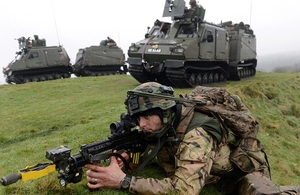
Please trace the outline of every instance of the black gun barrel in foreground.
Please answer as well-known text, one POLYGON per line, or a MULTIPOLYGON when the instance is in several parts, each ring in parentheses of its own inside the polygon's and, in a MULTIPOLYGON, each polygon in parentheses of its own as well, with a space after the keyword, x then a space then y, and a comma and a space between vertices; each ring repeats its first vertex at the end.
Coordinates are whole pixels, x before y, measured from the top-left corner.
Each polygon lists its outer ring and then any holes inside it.
POLYGON ((36 179, 44 176, 56 170, 61 175, 57 177, 60 179, 60 184, 63 188, 69 183, 77 183, 82 180, 83 171, 82 168, 86 164, 108 159, 112 156, 116 156, 123 160, 127 168, 131 169, 129 165, 119 153, 125 152, 130 153, 130 163, 137 164, 139 163, 140 152, 144 149, 146 145, 145 141, 142 141, 142 132, 136 129, 130 130, 137 125, 136 121, 127 114, 123 113, 120 121, 115 122, 110 125, 111 133, 112 135, 105 140, 86 145, 82 145, 79 153, 75 155, 71 156, 71 150, 66 146, 61 146, 51 150, 46 151, 46 158, 54 163, 39 163, 36 165, 27 167, 24 169, 19 171, 19 174, 12 174, 1 178, 1 184, 5 186, 15 183, 19 180, 24 181, 31 179, 36 179), (117 151, 117 154, 112 152, 117 151))

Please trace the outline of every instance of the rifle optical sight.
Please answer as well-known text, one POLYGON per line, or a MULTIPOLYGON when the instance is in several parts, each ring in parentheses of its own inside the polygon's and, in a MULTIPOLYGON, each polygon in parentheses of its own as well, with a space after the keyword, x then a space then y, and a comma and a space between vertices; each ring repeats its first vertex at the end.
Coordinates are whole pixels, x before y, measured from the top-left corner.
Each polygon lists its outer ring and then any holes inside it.
POLYGON ((54 163, 58 161, 63 161, 68 160, 71 155, 71 149, 70 149, 66 146, 60 146, 56 148, 51 150, 46 151, 46 158, 49 160, 53 161, 54 163))
POLYGON ((120 117, 120 121, 114 122, 110 124, 111 135, 112 134, 119 134, 123 132, 123 131, 128 132, 130 132, 132 127, 133 129, 138 124, 136 119, 132 117, 128 114, 124 113, 122 113, 120 117))

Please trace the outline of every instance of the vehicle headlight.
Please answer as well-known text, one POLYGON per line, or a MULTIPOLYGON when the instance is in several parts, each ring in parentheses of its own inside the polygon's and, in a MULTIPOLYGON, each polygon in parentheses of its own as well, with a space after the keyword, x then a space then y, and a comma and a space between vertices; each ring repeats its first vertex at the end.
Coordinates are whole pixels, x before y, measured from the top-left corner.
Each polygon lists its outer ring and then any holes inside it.
POLYGON ((178 47, 174 48, 173 49, 172 47, 171 52, 178 53, 183 53, 184 52, 184 48, 178 47))
POLYGON ((6 71, 6 75, 9 76, 13 75, 12 74, 12 71, 10 70, 8 71, 6 71))
POLYGON ((139 47, 131 46, 130 49, 130 51, 135 52, 137 52, 139 49, 139 47))
POLYGON ((140 44, 131 43, 131 46, 129 47, 129 51, 133 52, 137 52, 138 51, 140 47, 138 45, 140 44))
POLYGON ((182 48, 176 48, 175 47, 174 52, 181 53, 185 52, 184 51, 184 49, 182 48))

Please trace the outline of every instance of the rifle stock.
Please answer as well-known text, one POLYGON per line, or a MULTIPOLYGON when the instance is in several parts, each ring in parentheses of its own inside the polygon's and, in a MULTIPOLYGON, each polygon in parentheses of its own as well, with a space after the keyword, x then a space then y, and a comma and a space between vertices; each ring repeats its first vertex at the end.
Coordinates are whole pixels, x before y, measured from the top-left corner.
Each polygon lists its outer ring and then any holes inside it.
POLYGON ((17 181, 22 178, 22 175, 20 174, 10 174, 12 175, 8 175, 1 178, 1 183, 4 187, 5 186, 18 182, 17 181))
POLYGON ((20 169, 18 174, 12 174, 1 178, 1 184, 4 186, 6 186, 17 182, 18 180, 25 181, 32 179, 36 179, 44 176, 49 174, 51 172, 55 171, 55 165, 52 163, 39 163, 33 166, 28 166, 24 169, 21 170, 20 169))

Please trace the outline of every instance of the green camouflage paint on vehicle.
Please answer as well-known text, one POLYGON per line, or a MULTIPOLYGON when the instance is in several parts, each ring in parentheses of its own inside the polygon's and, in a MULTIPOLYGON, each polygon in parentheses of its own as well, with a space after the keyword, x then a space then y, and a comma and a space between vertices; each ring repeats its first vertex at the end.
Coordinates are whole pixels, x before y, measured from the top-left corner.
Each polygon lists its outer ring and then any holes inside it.
POLYGON ((35 39, 33 41, 29 38, 22 37, 18 39, 20 51, 15 53, 18 54, 13 61, 9 63, 7 67, 3 69, 3 72, 7 83, 13 83, 18 84, 36 81, 36 82, 56 79, 67 78, 71 77, 72 70, 69 57, 65 49, 61 45, 57 46, 46 46, 46 39, 39 39, 37 35, 34 35, 35 39))
POLYGON ((75 75, 79 77, 80 76, 98 76, 116 74, 126 74, 128 71, 127 66, 125 63, 125 56, 122 49, 118 47, 115 41, 108 37, 106 40, 101 41, 99 46, 93 46, 87 47, 83 49, 79 49, 77 54, 75 63, 72 67, 75 75))
POLYGON ((222 23, 217 25, 204 21, 205 10, 201 5, 187 10, 184 0, 180 0, 172 1, 166 0, 163 17, 171 17, 173 22, 169 23, 156 20, 150 31, 145 35, 145 39, 131 44, 128 50, 129 73, 140 83, 151 81, 155 81, 165 85, 182 88, 193 87, 197 85, 210 85, 218 83, 224 83, 227 79, 234 80, 240 80, 255 76, 257 63, 256 55, 256 38, 249 25, 242 22, 235 24, 228 22, 222 23))

